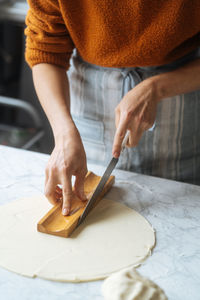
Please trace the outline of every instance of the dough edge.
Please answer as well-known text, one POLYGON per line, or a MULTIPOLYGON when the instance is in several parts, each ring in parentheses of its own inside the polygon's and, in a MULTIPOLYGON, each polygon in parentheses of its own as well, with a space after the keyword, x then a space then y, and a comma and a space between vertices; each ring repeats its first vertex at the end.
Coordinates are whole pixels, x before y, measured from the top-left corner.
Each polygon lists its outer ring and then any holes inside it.
MULTIPOLYGON (((133 264, 125 265, 110 272, 100 274, 96 275, 92 274, 86 275, 85 274, 77 276, 75 275, 71 275, 67 274, 68 278, 63 280, 62 278, 56 277, 47 276, 42 273, 43 265, 38 269, 35 271, 33 275, 22 274, 24 273, 22 272, 17 272, 0 264, 0 267, 4 268, 6 270, 22 276, 24 277, 33 278, 37 278, 37 277, 42 279, 47 280, 58 282, 80 283, 81 282, 90 282, 95 281, 102 280, 124 269, 134 267, 132 268, 137 268, 142 265, 149 256, 151 256, 152 252, 152 251, 156 245, 156 232, 155 230, 149 221, 145 217, 135 210, 124 204, 120 202, 108 199, 105 197, 104 199, 109 201, 113 203, 115 202, 119 204, 120 205, 125 206, 127 210, 133 211, 142 216, 145 222, 149 225, 149 229, 151 229, 153 233, 154 238, 154 242, 151 247, 149 247, 148 251, 145 257, 141 258, 138 262, 137 264, 133 264)), ((6 207, 9 212, 9 207, 13 209, 13 205, 18 205, 20 201, 21 202, 28 201, 26 200, 28 199, 24 197, 23 198, 10 202, 7 204, 0 206, 0 214, 1 212, 1 208, 5 208, 6 207)), ((46 202, 47 200, 44 195, 40 195, 29 197, 28 198, 29 199, 36 199, 36 196, 41 202, 42 197, 46 202)), ((48 204, 50 209, 53 205, 48 204)), ((38 234, 42 234, 44 233, 40 233, 38 234)))

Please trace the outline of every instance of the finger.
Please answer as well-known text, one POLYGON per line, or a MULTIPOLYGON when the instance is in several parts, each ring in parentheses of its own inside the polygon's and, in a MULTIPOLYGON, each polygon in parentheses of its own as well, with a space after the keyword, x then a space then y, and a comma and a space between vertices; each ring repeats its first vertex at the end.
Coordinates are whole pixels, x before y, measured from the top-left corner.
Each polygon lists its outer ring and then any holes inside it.
POLYGON ((45 187, 47 183, 49 178, 49 171, 46 167, 45 172, 45 187))
POLYGON ((86 172, 83 173, 76 176, 76 178, 74 188, 75 193, 82 201, 86 201, 87 199, 87 198, 84 192, 84 183, 85 175, 88 173, 86 172))
POLYGON ((45 186, 45 195, 48 200, 51 204, 56 205, 57 203, 56 197, 55 196, 55 192, 57 183, 55 182, 53 177, 49 177, 49 178, 45 186))
POLYGON ((115 125, 117 129, 119 123, 120 117, 120 113, 118 109, 116 109, 115 112, 115 125))
POLYGON ((145 111, 146 111, 148 107, 148 103, 145 103, 142 108, 138 115, 139 124, 140 126, 143 121, 144 123, 145 117, 145 111))
POLYGON ((62 211, 63 215, 68 215, 70 213, 71 203, 73 195, 71 179, 72 176, 68 175, 67 176, 63 176, 62 181, 63 190, 62 188, 63 196, 63 204, 62 211))
POLYGON ((119 121, 119 125, 116 131, 114 139, 112 152, 114 157, 117 158, 119 157, 121 150, 121 146, 125 135, 127 130, 127 123, 123 120, 122 119, 119 121))
POLYGON ((141 127, 143 131, 145 131, 152 127, 153 125, 151 127, 151 124, 146 122, 142 122, 141 127))
POLYGON ((140 126, 143 130, 143 131, 147 130, 152 127, 155 121, 156 115, 156 109, 150 109, 152 108, 147 106, 147 103, 145 103, 145 105, 143 107, 142 111, 141 111, 139 116, 138 117, 140 125, 140 126), (148 112, 147 109, 147 107, 148 108, 148 112))
POLYGON ((56 188, 56 192, 62 195, 62 190, 57 184, 56 188))
POLYGON ((140 127, 136 128, 135 126, 135 129, 131 129, 129 132, 129 139, 127 147, 133 147, 137 146, 137 145, 143 134, 144 130, 140 127))
POLYGON ((63 200, 61 199, 63 198, 62 194, 55 192, 55 197, 57 201, 63 200))

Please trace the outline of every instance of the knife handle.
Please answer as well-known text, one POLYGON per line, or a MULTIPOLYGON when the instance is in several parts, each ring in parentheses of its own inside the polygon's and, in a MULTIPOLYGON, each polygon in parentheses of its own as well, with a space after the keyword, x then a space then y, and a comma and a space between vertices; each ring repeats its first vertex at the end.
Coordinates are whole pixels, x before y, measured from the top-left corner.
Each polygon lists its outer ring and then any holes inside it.
POLYGON ((122 143, 121 150, 122 153, 123 151, 126 147, 127 141, 128 143, 129 135, 129 131, 127 131, 122 143))

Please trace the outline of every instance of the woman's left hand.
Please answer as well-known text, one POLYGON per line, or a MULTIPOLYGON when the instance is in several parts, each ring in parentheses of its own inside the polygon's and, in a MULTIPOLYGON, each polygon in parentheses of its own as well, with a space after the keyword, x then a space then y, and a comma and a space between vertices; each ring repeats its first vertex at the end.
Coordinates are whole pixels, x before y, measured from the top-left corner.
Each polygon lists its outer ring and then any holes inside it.
POLYGON ((114 157, 118 158, 120 154, 121 148, 122 143, 127 130, 129 131, 129 138, 127 146, 129 147, 133 147, 137 145, 144 132, 153 126, 156 117, 157 105, 159 101, 154 84, 154 81, 149 78, 140 83, 126 94, 118 105, 115 110, 115 117, 116 131, 114 139, 113 147, 112 152, 114 157))

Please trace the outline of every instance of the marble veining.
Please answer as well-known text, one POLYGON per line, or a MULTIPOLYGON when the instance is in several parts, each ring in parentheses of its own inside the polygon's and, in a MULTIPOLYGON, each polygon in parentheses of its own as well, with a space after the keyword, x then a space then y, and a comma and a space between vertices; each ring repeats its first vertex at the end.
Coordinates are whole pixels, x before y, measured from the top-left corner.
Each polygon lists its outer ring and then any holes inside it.
MULTIPOLYGON (((110 199, 121 202, 137 211, 146 217, 156 231, 157 245, 153 251, 153 255, 147 259, 143 265, 138 268, 139 273, 156 282, 165 292, 170 300, 200 300, 200 224, 199 220, 200 216, 200 187, 183 183, 156 178, 118 170, 115 170, 116 182, 114 186, 107 196, 110 199)), ((22 198, 42 194, 44 187, 44 172, 48 157, 47 155, 1 146, 0 147, 0 205, 22 198)), ((0 268, 0 299, 5 300, 47 300, 67 299, 72 300, 82 299, 87 300, 102 300, 101 289, 102 281, 75 284, 71 283, 62 283, 49 281, 36 278, 34 279, 23 277, 0 268)), ((97 174, 102 175, 104 168, 100 166, 90 165, 88 168, 97 174)))

